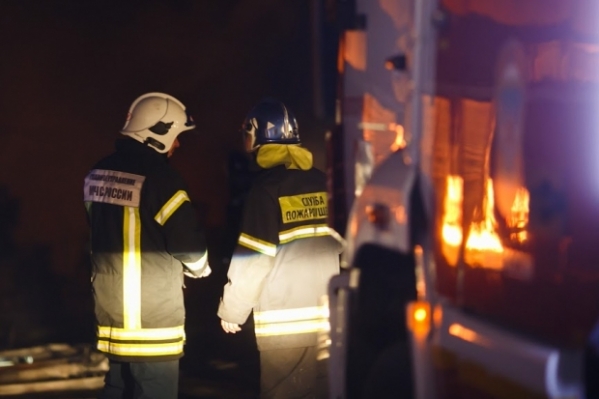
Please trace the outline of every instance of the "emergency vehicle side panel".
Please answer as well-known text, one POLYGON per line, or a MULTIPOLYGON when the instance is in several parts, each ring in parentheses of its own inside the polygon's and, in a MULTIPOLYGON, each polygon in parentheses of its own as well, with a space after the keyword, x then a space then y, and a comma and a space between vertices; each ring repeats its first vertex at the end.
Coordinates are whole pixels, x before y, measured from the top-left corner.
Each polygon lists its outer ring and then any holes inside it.
POLYGON ((434 251, 438 294, 448 300, 454 322, 438 327, 432 350, 438 397, 580 397, 583 380, 580 356, 599 313, 599 244, 599 220, 597 172, 599 84, 599 39, 597 25, 599 4, 580 1, 464 2, 442 0, 443 22, 439 27, 434 107, 434 136, 432 142, 431 174, 435 192, 434 251), (524 353, 519 364, 530 366, 520 376, 513 373, 524 353), (568 367, 569 380, 560 375, 568 367), (523 349, 510 354, 510 347, 523 349), (501 347, 512 338, 513 344, 501 347))
MULTIPOLYGON (((447 25, 439 30, 435 156, 439 216, 437 244, 440 290, 450 293, 443 276, 456 276, 456 296, 463 306, 502 324, 545 340, 562 344, 581 345, 599 313, 599 271, 596 263, 599 258, 599 246, 591 243, 599 234, 599 209, 595 205, 599 191, 595 176, 598 165, 596 131, 599 126, 594 111, 599 104, 599 42, 596 32, 589 32, 580 13, 585 10, 581 2, 570 2, 568 7, 560 3, 563 14, 558 14, 543 2, 532 1, 498 7, 486 2, 467 12, 448 0, 443 3, 447 10, 447 25)), ((585 9, 597 14, 599 5, 585 9)))
POLYGON ((405 57, 411 55, 414 45, 411 33, 412 27, 413 1, 375 1, 355 0, 356 14, 354 18, 364 17, 365 24, 340 32, 338 69, 339 75, 337 125, 327 137, 330 198, 333 205, 331 223, 340 232, 345 231, 347 218, 355 199, 363 191, 375 168, 394 152, 404 148, 409 137, 409 130, 405 123, 405 115, 412 90, 410 73, 405 66, 405 57))

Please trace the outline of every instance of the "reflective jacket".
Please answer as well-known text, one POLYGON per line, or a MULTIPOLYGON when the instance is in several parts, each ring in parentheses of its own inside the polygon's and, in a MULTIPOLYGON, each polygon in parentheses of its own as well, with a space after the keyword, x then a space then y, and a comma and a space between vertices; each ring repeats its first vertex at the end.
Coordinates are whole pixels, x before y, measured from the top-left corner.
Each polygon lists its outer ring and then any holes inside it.
POLYGON ((182 177, 167 163, 167 157, 132 139, 117 140, 116 152, 98 162, 85 178, 84 196, 91 232, 92 281, 97 323, 98 349, 114 360, 128 361, 178 360, 183 354, 185 313, 182 288, 184 267, 199 276, 207 265, 207 254, 204 236, 198 227, 195 210, 190 202, 182 177))
POLYGON ((294 154, 285 153, 290 146, 267 144, 258 151, 268 152, 269 147, 282 153, 275 154, 274 158, 262 163, 263 167, 275 164, 257 175, 245 203, 240 236, 229 267, 228 279, 218 311, 218 316, 227 322, 243 324, 253 309, 257 342, 259 350, 313 346, 317 345, 317 333, 328 328, 328 311, 322 300, 331 277, 339 272, 339 255, 342 247, 326 223, 327 212, 326 176, 323 172, 311 167, 311 155, 308 169, 303 170, 295 165, 294 158, 306 156, 303 149, 293 149, 294 154))

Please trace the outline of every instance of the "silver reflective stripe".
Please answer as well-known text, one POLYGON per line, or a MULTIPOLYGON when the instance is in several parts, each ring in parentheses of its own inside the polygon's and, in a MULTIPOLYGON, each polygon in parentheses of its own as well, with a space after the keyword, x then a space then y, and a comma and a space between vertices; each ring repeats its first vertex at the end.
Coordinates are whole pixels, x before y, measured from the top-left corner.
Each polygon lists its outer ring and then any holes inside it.
POLYGON ((304 238, 324 236, 330 235, 330 228, 325 223, 320 225, 308 226, 304 226, 289 230, 279 233, 279 240, 281 244, 290 242, 297 239, 304 238))
POLYGON ((208 259, 208 255, 207 250, 202 257, 197 261, 192 263, 185 263, 184 261, 185 266, 190 270, 195 271, 200 270, 205 267, 206 264, 208 259))
POLYGON ((265 241, 260 240, 246 234, 242 233, 239 238, 238 241, 239 244, 245 247, 264 254, 270 256, 274 257, 276 254, 277 247, 275 244, 269 243, 265 241))
POLYGON ((269 336, 299 334, 329 331, 330 328, 328 319, 329 315, 329 311, 327 306, 315 306, 313 307, 298 308, 279 310, 263 311, 254 313, 255 329, 256 336, 269 336))

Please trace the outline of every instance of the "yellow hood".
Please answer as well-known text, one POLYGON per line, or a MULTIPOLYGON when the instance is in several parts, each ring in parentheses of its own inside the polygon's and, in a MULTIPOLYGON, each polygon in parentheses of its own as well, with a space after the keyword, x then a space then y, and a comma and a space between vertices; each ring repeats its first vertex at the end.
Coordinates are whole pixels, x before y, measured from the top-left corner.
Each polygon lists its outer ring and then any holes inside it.
POLYGON ((308 170, 312 168, 313 162, 313 157, 310 151, 297 145, 273 144, 266 144, 261 146, 258 150, 256 161, 259 166, 263 168, 268 169, 278 165, 285 165, 287 169, 295 169, 308 170))

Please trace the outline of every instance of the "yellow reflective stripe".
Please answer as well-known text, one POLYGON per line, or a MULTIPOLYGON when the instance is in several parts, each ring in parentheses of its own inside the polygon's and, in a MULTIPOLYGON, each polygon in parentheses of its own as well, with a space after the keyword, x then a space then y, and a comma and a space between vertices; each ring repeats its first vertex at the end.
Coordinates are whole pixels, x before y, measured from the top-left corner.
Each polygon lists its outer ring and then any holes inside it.
POLYGON ((177 355, 182 353, 184 344, 183 341, 174 343, 160 344, 125 344, 109 342, 110 341, 98 340, 97 349, 104 352, 120 356, 154 356, 177 355))
POLYGON ((260 337, 282 335, 287 335, 309 333, 313 333, 323 331, 330 331, 329 321, 318 321, 314 320, 312 321, 306 321, 281 323, 261 325, 255 327, 255 336, 260 337))
POLYGON ((327 305, 310 307, 289 309, 254 312, 255 332, 256 336, 265 336, 286 335, 329 331, 330 327, 328 322, 329 312, 327 305))
POLYGON ((326 236, 331 234, 331 230, 329 226, 325 224, 318 224, 320 225, 303 226, 281 232, 279 234, 279 240, 281 244, 287 243, 296 240, 296 239, 313 237, 326 236))
POLYGON ((251 249, 269 256, 276 256, 276 245, 268 242, 257 239, 244 233, 242 233, 239 238, 238 241, 239 244, 247 248, 251 249))
POLYGON ((141 329, 141 255, 140 246, 141 226, 139 212, 139 208, 129 207, 124 207, 124 227, 123 236, 124 240, 123 263, 123 301, 124 329, 131 330, 141 329))
POLYGON ((154 218, 159 224, 164 225, 173 213, 186 201, 190 201, 187 193, 183 190, 179 190, 169 199, 155 216, 154 218))
POLYGON ((132 330, 103 326, 99 326, 97 331, 98 338, 108 338, 116 340, 134 340, 138 341, 151 340, 163 340, 184 339, 185 335, 184 326, 179 326, 167 328, 151 328, 132 330))

